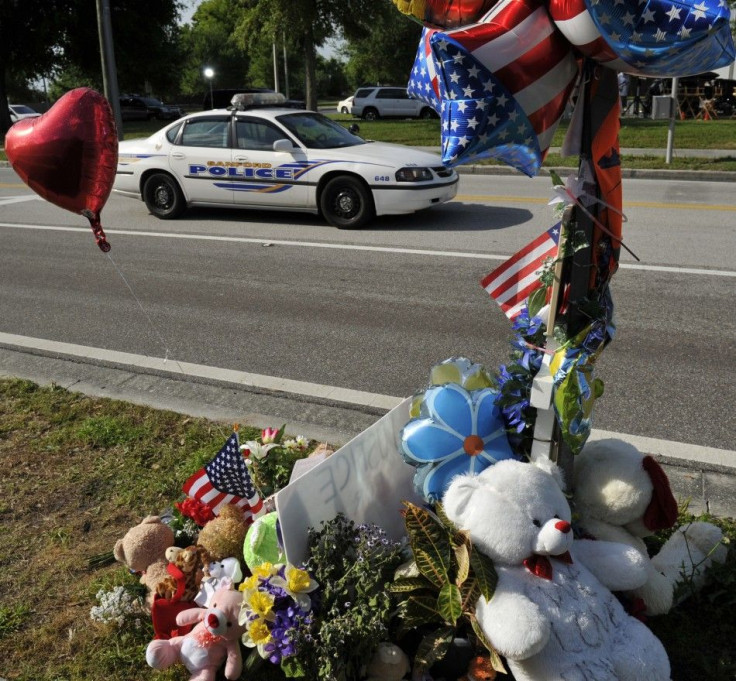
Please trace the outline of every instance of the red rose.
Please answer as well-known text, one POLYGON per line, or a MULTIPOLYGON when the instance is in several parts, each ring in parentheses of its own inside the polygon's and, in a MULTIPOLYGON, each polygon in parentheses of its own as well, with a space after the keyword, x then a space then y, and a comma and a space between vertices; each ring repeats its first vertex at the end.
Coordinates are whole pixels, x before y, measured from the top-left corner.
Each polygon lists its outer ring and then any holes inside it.
POLYGON ((206 523, 215 518, 213 510, 207 505, 194 498, 188 497, 182 502, 177 502, 175 505, 181 514, 192 519, 198 526, 203 527, 206 523))

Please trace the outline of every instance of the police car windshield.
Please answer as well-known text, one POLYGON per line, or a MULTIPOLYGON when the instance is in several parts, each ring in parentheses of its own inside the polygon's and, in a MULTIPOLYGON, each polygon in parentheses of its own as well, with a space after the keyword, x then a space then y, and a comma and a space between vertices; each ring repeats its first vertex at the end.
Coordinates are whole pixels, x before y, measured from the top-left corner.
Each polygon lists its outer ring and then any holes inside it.
POLYGON ((341 148, 359 145, 367 143, 362 138, 351 133, 339 124, 320 114, 311 112, 297 112, 297 113, 278 115, 277 120, 295 136, 306 148, 318 149, 341 148))

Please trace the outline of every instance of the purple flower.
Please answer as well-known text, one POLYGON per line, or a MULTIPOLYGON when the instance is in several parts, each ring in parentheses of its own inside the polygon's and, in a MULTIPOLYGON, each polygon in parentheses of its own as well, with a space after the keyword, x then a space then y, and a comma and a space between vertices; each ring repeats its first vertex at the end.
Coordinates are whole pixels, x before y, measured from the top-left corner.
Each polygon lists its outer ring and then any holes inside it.
POLYGON ((530 317, 528 307, 525 305, 513 321, 512 326, 513 330, 525 337, 530 337, 536 335, 546 324, 540 316, 530 317))

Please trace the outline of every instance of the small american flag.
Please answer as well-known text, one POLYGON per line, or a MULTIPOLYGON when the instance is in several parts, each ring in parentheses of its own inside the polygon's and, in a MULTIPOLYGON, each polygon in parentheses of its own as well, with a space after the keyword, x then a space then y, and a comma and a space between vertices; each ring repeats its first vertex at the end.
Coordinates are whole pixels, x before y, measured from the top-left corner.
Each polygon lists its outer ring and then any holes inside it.
POLYGON ((541 286, 540 277, 547 259, 556 257, 560 233, 560 224, 558 223, 528 244, 481 280, 481 285, 499 305, 509 319, 513 320, 520 312, 531 294, 541 286))
POLYGON ((734 61, 734 46, 729 24, 730 10, 727 0, 550 0, 549 8, 556 25, 573 45, 586 55, 612 69, 650 77, 687 76, 714 70, 734 61))
POLYGON ((184 483, 183 488, 184 493, 210 506, 217 515, 225 505, 233 505, 242 510, 244 517, 254 519, 262 509, 263 503, 252 481, 243 456, 240 451, 237 432, 234 432, 212 461, 207 464, 184 483))

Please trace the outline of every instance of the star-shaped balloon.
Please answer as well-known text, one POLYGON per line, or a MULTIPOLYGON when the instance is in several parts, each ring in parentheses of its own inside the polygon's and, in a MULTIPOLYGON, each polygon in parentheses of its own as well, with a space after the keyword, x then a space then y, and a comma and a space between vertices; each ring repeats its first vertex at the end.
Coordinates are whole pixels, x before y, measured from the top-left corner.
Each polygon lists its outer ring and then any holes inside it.
POLYGON ((573 0, 549 0, 550 12, 557 26, 582 53, 613 69, 637 75, 656 77, 688 76, 716 69, 732 63, 735 57, 733 40, 730 27, 730 9, 726 0, 573 0))

